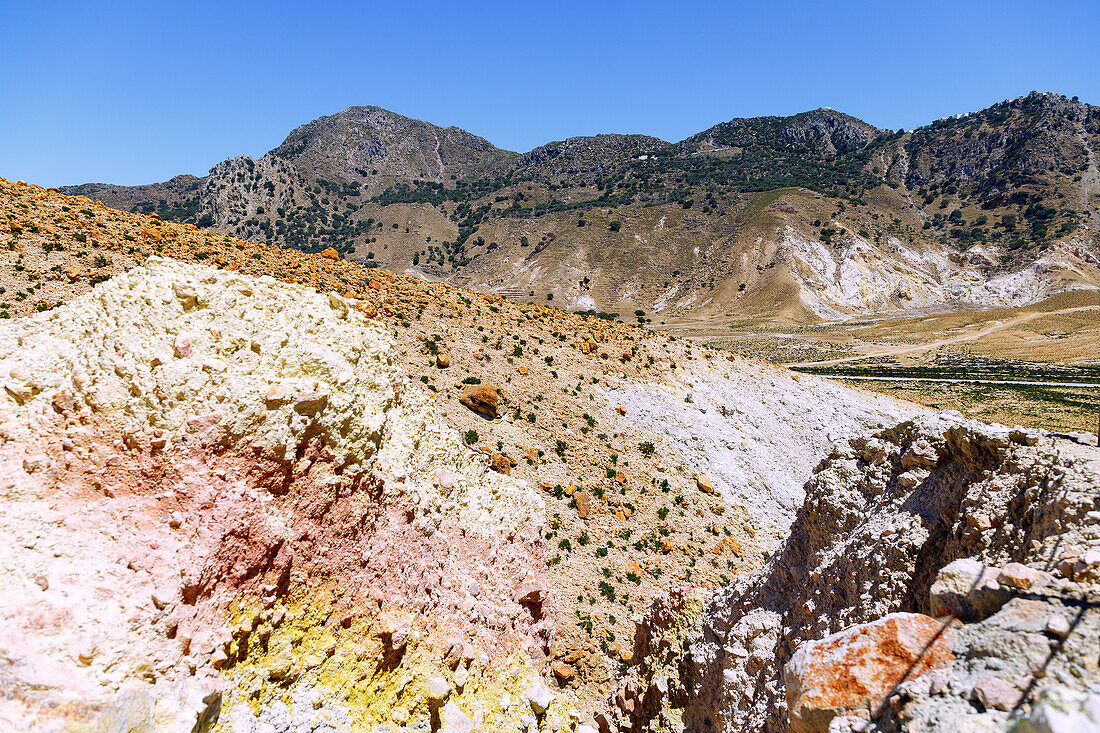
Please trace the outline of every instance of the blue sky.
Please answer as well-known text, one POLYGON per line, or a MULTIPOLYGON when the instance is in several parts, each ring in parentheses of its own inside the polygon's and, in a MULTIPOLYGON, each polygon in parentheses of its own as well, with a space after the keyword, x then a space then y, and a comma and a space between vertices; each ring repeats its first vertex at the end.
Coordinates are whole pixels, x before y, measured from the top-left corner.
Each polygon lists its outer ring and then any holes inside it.
POLYGON ((1100 105, 1100 2, 1091 1, 915 2, 702 2, 686 0, 675 2, 309 2, 24 2, 0 1, 0 176, 52 186, 94 181, 134 184, 165 179, 181 171, 200 174, 227 155, 262 155, 300 123, 358 104, 374 104, 437 124, 460 126, 504 148, 521 151, 555 139, 601 132, 639 132, 675 141, 730 117, 792 113, 827 105, 883 127, 908 129, 949 114, 971 111, 1034 89, 1058 91, 1100 105))

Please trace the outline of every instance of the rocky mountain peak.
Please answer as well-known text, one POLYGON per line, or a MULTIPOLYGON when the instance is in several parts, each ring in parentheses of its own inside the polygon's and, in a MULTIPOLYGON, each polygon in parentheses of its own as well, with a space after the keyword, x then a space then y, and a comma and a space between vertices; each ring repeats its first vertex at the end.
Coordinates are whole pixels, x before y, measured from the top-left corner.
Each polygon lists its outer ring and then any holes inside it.
POLYGON ((341 182, 372 180, 377 178, 442 180, 451 174, 466 173, 479 167, 511 157, 511 153, 498 149, 486 140, 456 127, 441 127, 394 113, 376 106, 354 106, 332 115, 324 116, 296 128, 270 155, 290 161, 305 175, 341 182))

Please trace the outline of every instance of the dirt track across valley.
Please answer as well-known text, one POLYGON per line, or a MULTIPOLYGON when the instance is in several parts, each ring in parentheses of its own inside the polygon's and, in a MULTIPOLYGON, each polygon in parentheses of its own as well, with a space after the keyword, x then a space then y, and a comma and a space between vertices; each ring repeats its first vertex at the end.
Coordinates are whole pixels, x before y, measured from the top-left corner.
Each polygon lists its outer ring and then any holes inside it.
POLYGON ((876 357, 905 355, 923 352, 947 345, 975 341, 993 333, 1041 317, 1068 314, 1088 310, 1100 310, 1100 306, 1090 305, 1067 308, 1055 311, 1039 311, 1026 313, 1004 321, 994 323, 978 331, 916 345, 902 345, 883 348, 862 355, 819 361, 813 361, 785 364, 789 367, 832 366, 876 357))

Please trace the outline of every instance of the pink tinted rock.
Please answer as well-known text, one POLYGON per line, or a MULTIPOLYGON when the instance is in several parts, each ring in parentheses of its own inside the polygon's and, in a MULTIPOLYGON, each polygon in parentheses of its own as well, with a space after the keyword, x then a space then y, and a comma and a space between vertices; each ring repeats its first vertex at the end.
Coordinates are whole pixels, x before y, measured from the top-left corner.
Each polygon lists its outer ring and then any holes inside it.
POLYGON ((1039 584, 1047 577, 1045 573, 1028 567, 1019 563, 1007 563, 998 576, 999 582, 1003 585, 1023 590, 1030 588, 1034 585, 1039 584))
POLYGON ((1020 700, 1022 693, 1017 687, 998 677, 985 677, 978 681, 974 688, 974 697, 987 709, 994 709, 1004 711, 1011 711, 1020 700))

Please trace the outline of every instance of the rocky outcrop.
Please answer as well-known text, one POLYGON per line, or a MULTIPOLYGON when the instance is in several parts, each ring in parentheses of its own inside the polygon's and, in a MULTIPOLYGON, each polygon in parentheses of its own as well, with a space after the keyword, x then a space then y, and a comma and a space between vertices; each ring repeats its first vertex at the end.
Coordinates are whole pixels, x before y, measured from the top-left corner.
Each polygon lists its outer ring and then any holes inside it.
MULTIPOLYGON (((761 572, 713 595, 685 643, 690 649, 678 662, 678 674, 662 692, 641 664, 621 689, 634 691, 635 704, 611 706, 617 722, 628 729, 649 725, 703 731, 863 730, 870 720, 880 729, 942 730, 960 726, 1004 728, 1014 716, 1040 715, 1042 695, 1086 695, 1100 683, 1095 650, 1100 647, 1100 614, 1091 563, 1100 544, 1100 452, 1037 432, 986 425, 943 412, 842 443, 817 467, 789 538, 761 572), (882 630, 890 619, 909 628, 887 636, 882 630), (824 649, 847 650, 824 664, 819 656, 824 649), (855 653, 857 638, 870 651, 855 653), (916 642, 898 644, 900 635, 916 642)), ((643 618, 639 636, 653 633, 643 618)))
POLYGON ((358 313, 355 301, 232 273, 154 259, 56 310, 10 323, 0 331, 0 488, 5 508, 0 519, 0 722, 11 730, 207 730, 214 726, 240 731, 358 730, 405 725, 425 729, 441 717, 450 725, 516 729, 528 725, 568 727, 574 723, 563 700, 544 692, 533 661, 549 644, 554 604, 544 577, 543 501, 523 484, 489 470, 487 458, 469 451, 438 416, 427 394, 396 379, 389 336, 358 313))

